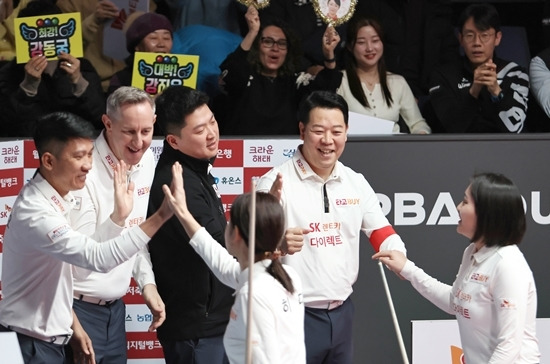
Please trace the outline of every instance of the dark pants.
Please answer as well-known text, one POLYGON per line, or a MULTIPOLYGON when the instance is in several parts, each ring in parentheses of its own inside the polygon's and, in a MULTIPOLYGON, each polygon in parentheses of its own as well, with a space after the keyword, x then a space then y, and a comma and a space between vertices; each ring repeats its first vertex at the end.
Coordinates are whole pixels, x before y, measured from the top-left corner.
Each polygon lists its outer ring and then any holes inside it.
MULTIPOLYGON (((25 364, 63 364, 64 360, 64 354, 63 345, 58 345, 34 338, 23 334, 17 333, 17 336, 23 359, 25 364)), ((11 331, 1 325, 0 326, 0 332, 6 332, 11 331)), ((1 353, 0 358, 1 360, 1 353)))
POLYGON ((196 340, 170 341, 160 340, 164 353, 166 364, 229 364, 223 345, 223 336, 214 336, 216 337, 201 338, 196 340))
POLYGON ((352 334, 352 327, 354 311, 354 306, 349 297, 342 305, 333 310, 305 308, 305 322, 304 326, 306 350, 307 364, 352 364, 353 349, 352 334))
MULTIPOLYGON (((127 364, 127 341, 125 327, 125 304, 121 299, 115 300, 112 304, 102 306, 85 302, 75 299, 73 302, 73 309, 83 328, 91 339, 97 364, 127 364)), ((66 346, 67 355, 66 364, 72 364, 73 357, 70 345, 66 346)))

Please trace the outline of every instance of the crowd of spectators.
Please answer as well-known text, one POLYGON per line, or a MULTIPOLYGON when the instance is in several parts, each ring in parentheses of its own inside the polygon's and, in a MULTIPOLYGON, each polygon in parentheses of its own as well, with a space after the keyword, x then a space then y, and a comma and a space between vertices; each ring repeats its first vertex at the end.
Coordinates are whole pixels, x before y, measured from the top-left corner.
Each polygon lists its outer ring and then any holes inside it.
POLYGON ((353 17, 347 22, 333 27, 317 14, 311 0, 270 0, 269 6, 255 11, 257 20, 251 23, 250 9, 235 0, 191 1, 149 0, 149 13, 136 12, 123 19, 126 44, 121 44, 131 55, 120 61, 104 54, 103 28, 106 22, 119 16, 121 10, 110 0, 4 0, 0 8, 0 118, 3 137, 29 136, 39 115, 53 111, 71 111, 90 121, 100 130, 106 97, 118 87, 131 84, 134 51, 199 55, 199 72, 197 88, 211 96, 211 106, 220 122, 222 135, 297 135, 296 105, 303 96, 316 89, 337 90, 350 105, 350 110, 395 122, 394 132, 427 134, 432 133, 550 132, 550 93, 546 86, 550 80, 550 48, 534 56, 528 69, 509 59, 500 59, 498 47, 504 37, 497 4, 471 4, 462 9, 458 17, 449 0, 379 0, 357 1, 353 17), (57 12, 81 12, 84 58, 63 54, 53 61, 33 57, 27 64, 16 64, 13 21, 17 17, 50 14, 57 12), (276 30, 276 37, 266 35, 266 30, 276 30), (275 65, 277 71, 270 73, 270 62, 275 65), (369 67, 371 57, 376 61, 375 67, 369 67), (328 38, 332 48, 327 54, 328 38))

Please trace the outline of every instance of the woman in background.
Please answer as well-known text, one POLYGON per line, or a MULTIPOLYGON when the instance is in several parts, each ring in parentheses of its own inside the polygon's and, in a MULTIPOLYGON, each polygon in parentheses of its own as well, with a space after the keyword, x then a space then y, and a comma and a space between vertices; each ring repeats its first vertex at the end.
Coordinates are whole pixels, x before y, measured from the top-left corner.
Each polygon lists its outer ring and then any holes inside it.
POLYGON ((466 363, 536 364, 540 362, 540 356, 535 325, 537 306, 537 294, 532 271, 518 247, 526 230, 525 214, 521 195, 517 187, 507 178, 499 174, 487 173, 474 176, 465 192, 464 200, 457 206, 459 217, 457 232, 470 240, 471 244, 465 249, 458 273, 452 286, 440 282, 426 273, 398 251, 386 251, 375 254, 372 259, 378 259, 390 269, 407 279, 419 293, 445 312, 456 315, 466 363))
POLYGON ((401 117, 412 134, 428 134, 432 131, 421 115, 419 108, 412 92, 404 77, 387 71, 384 59, 384 49, 382 28, 376 20, 359 17, 352 20, 347 28, 346 67, 337 91, 346 100, 351 111, 395 122, 393 132, 408 132, 400 129, 398 122, 401 117))

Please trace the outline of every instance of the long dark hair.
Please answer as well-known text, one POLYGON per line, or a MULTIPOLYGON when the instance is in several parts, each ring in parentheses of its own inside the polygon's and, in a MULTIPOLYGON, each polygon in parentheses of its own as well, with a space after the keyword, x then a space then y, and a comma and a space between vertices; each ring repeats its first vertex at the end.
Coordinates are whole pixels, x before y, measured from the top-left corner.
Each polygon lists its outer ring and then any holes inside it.
MULTIPOLYGON (((375 19, 362 17, 356 17, 358 18, 353 18, 347 28, 347 37, 348 45, 346 48, 346 57, 345 68, 349 83, 350 89, 354 97, 365 107, 370 107, 357 72, 357 62, 353 54, 353 49, 355 46, 357 39, 357 34, 362 27, 368 26, 372 26, 380 38, 383 44, 384 40, 382 27, 375 19)), ((393 101, 390 90, 387 85, 387 70, 383 54, 377 64, 377 65, 383 97, 388 107, 391 107, 393 101)))
POLYGON ((283 63, 277 72, 277 76, 285 76, 294 75, 299 65, 301 53, 301 43, 292 30, 285 22, 277 18, 275 18, 261 24, 261 28, 252 45, 247 58, 248 62, 252 65, 255 71, 261 74, 263 67, 260 61, 259 54, 260 44, 265 28, 272 26, 280 28, 286 37, 287 43, 287 53, 283 63))
MULTIPOLYGON (((256 213, 255 236, 255 251, 256 261, 272 255, 279 246, 283 238, 285 227, 285 221, 284 212, 277 198, 270 194, 264 193, 256 193, 256 213)), ((252 194, 246 193, 237 197, 233 203, 230 212, 230 223, 232 228, 238 228, 245 242, 248 246, 249 235, 250 205, 252 194)), ((280 282, 285 289, 291 293, 295 291, 290 277, 283 267, 279 259, 273 259, 266 271, 280 282)))

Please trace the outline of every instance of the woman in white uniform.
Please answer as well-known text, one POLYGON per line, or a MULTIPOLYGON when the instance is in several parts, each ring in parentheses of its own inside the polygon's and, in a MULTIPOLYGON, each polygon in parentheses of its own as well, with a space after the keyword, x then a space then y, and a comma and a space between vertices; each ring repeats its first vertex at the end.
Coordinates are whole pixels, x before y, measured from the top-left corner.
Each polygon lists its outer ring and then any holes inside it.
MULTIPOLYGON (((256 193, 255 253, 253 289, 252 332, 252 362, 256 364, 295 363, 302 364, 306 362, 304 338, 304 306, 302 300, 302 285, 298 275, 291 267, 282 265, 275 252, 283 238, 285 227, 284 212, 277 198, 270 194, 256 193)), ((187 209, 181 166, 177 162, 172 168, 175 190, 172 196, 169 187, 164 186, 164 191, 167 195, 175 214, 191 238, 190 243, 207 264, 220 281, 236 290, 236 296, 224 337, 224 345, 230 363, 244 363, 246 351, 247 304, 249 288, 248 269, 251 264, 248 260, 248 244, 251 194, 245 194, 236 198, 231 207, 230 216, 225 232, 226 250, 212 238, 204 228, 200 226, 187 209)))
POLYGON ((374 255, 373 259, 379 259, 391 270, 400 274, 409 281, 417 291, 441 309, 456 316, 466 363, 513 364, 535 364, 541 362, 535 326, 537 306, 537 294, 532 271, 518 247, 525 233, 526 223, 522 200, 519 190, 509 179, 499 174, 487 173, 474 176, 465 193, 464 199, 457 207, 460 219, 456 231, 468 238, 471 242, 464 252, 460 268, 452 286, 440 282, 428 275, 398 251, 384 251, 374 255))

